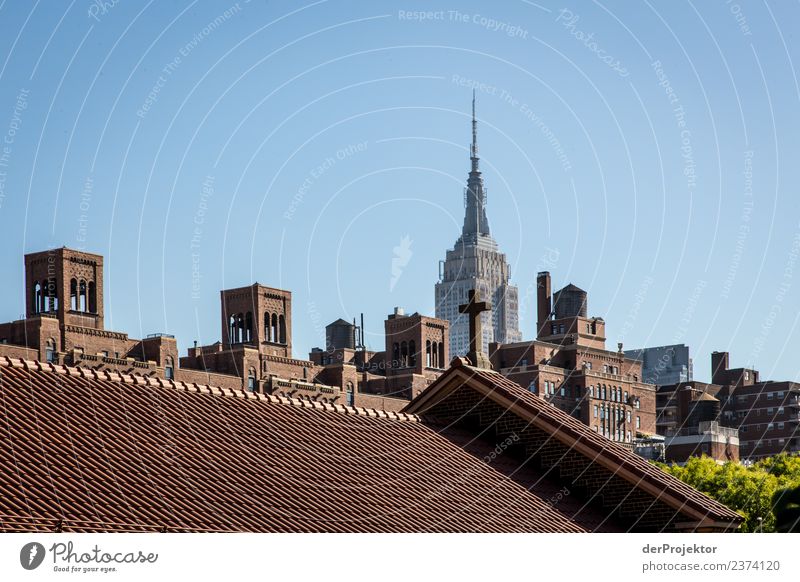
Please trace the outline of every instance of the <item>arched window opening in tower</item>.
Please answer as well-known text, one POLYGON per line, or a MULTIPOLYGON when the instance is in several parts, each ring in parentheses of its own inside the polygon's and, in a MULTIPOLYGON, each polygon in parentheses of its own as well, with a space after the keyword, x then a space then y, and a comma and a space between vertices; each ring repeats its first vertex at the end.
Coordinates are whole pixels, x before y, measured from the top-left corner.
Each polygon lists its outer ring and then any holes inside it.
POLYGON ((78 310, 81 312, 87 312, 87 285, 85 280, 81 279, 79 282, 79 303, 78 310))
POLYGON ((88 287, 88 310, 92 313, 97 313, 96 283, 92 282, 89 282, 88 287))
POLYGON ((252 312, 247 312, 245 316, 245 334, 244 341, 248 342, 252 342, 253 328, 253 321, 252 312))
POLYGON ((78 293, 77 288, 78 284, 76 279, 74 277, 70 282, 70 311, 77 311, 78 307, 78 301, 77 297, 78 293))
POLYGON ((38 314, 41 310, 42 297, 42 291, 40 283, 37 280, 34 285, 33 302, 33 312, 38 314))

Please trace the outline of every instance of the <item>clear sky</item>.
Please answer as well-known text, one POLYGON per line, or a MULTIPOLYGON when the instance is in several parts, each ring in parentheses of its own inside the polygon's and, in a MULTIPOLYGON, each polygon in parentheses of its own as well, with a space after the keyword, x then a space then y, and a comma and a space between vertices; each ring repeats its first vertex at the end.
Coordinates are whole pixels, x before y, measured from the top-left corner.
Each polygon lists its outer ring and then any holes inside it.
POLYGON ((24 311, 22 253, 64 245, 106 255, 106 326, 137 337, 156 332, 174 333, 182 352, 195 340, 212 342, 220 337, 219 289, 259 282, 293 291, 294 353, 298 358, 323 343, 325 324, 365 313, 368 344, 381 349, 384 319, 394 306, 433 315, 438 263, 460 233, 467 173, 471 88, 477 88, 480 149, 492 231, 511 263, 512 279, 520 288, 523 337, 534 335, 533 287, 537 270, 550 270, 556 287, 572 282, 589 291, 589 314, 605 317, 611 348, 689 343, 698 379, 708 379, 711 350, 730 350, 733 366, 755 365, 767 379, 800 379, 797 350, 800 284, 799 114, 797 4, 772 2, 430 2, 135 2, 127 0, 40 2, 6 1, 0 3, 0 219, 3 241, 0 320, 17 319, 24 311))

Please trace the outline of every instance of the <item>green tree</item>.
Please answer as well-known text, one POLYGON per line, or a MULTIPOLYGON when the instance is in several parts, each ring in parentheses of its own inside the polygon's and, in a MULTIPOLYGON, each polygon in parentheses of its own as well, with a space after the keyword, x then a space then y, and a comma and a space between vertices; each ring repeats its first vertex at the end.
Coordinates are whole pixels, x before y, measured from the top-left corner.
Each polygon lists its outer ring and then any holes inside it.
MULTIPOLYGON (((684 466, 660 464, 665 471, 722 503, 741 514, 745 519, 740 531, 748 532, 761 531, 767 532, 776 531, 776 519, 774 509, 776 505, 784 511, 783 521, 790 521, 798 497, 787 494, 782 496, 781 491, 800 486, 800 457, 786 454, 781 454, 747 466, 731 462, 720 464, 708 457, 693 457, 684 466)), ((787 531, 783 525, 781 531, 787 531)))

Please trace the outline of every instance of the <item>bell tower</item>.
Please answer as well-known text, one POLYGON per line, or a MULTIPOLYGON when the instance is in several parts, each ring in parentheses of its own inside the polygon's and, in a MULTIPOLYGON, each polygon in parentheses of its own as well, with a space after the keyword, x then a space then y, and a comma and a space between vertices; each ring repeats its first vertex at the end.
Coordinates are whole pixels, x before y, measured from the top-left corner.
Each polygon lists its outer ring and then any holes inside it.
POLYGON ((103 256, 79 251, 63 247, 25 255, 26 318, 48 313, 62 324, 102 330, 104 328, 103 303, 103 256))
POLYGON ((226 348, 239 344, 246 344, 257 348, 263 354, 292 358, 291 325, 291 291, 267 287, 256 283, 249 287, 221 290, 222 342, 226 348))

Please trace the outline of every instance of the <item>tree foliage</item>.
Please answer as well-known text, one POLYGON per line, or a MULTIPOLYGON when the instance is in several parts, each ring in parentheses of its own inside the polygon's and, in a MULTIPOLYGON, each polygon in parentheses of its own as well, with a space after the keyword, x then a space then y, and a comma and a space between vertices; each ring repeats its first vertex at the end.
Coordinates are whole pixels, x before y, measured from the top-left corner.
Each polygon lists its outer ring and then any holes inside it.
POLYGON ((741 514, 746 519, 739 531, 750 532, 797 531, 797 516, 800 494, 800 457, 782 453, 747 466, 731 462, 720 464, 708 457, 693 457, 684 466, 659 464, 662 469, 741 514), (779 517, 776 527, 776 509, 779 517))

